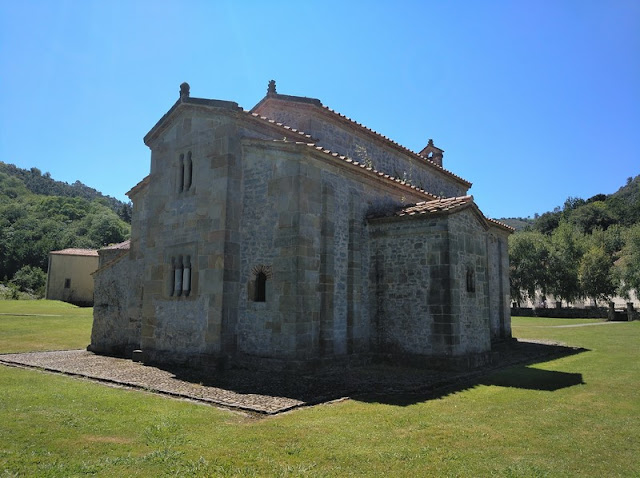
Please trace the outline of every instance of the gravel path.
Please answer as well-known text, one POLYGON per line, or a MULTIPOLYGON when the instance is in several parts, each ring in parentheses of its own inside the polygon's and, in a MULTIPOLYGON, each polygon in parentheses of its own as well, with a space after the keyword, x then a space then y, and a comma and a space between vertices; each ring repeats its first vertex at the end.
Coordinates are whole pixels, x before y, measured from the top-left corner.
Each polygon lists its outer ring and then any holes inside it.
POLYGON ((0 355, 0 364, 33 368, 85 378, 105 383, 125 386, 243 411, 271 415, 298 408, 348 397, 385 402, 390 396, 393 403, 399 395, 420 393, 422 397, 437 396, 439 390, 470 386, 488 372, 517 363, 531 363, 552 357, 577 353, 582 350, 551 343, 518 341, 502 348, 495 366, 469 372, 449 372, 378 365, 359 367, 344 367, 306 374, 270 373, 240 370, 211 373, 180 367, 158 367, 120 358, 99 355, 83 350, 71 350, 0 355))

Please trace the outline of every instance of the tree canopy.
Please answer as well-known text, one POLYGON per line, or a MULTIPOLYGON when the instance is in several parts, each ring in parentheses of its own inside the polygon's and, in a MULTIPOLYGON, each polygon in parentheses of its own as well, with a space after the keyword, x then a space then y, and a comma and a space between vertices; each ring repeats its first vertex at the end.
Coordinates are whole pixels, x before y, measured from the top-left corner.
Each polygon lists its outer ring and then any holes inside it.
POLYGON ((513 300, 519 303, 525 299, 535 299, 535 293, 552 294, 555 298, 569 303, 579 299, 589 298, 596 302, 620 294, 628 297, 631 290, 640 291, 640 176, 628 179, 626 185, 611 195, 598 194, 586 200, 573 197, 568 197, 563 206, 537 216, 527 223, 522 221, 524 227, 509 238, 509 249, 511 272, 511 292, 513 300))
POLYGON ((36 168, 25 170, 0 162, 0 281, 13 284, 24 290, 35 290, 42 287, 41 280, 48 267, 48 252, 68 248, 88 248, 95 249, 125 240, 130 235, 130 225, 122 219, 122 214, 130 220, 130 205, 105 196, 79 182, 70 185, 53 180, 48 174, 43 174, 36 168))

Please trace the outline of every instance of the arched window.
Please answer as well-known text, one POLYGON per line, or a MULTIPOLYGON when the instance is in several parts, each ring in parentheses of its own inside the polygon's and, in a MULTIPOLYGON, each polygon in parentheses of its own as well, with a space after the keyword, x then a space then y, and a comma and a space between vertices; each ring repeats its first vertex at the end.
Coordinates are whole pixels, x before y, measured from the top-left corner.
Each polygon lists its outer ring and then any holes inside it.
POLYGON ((466 275, 466 286, 467 292, 471 293, 475 292, 475 274, 473 269, 468 267, 466 275))
POLYGON ((254 289, 254 299, 253 297, 254 302, 266 302, 266 282, 267 278, 266 274, 262 271, 261 271, 256 274, 254 289))

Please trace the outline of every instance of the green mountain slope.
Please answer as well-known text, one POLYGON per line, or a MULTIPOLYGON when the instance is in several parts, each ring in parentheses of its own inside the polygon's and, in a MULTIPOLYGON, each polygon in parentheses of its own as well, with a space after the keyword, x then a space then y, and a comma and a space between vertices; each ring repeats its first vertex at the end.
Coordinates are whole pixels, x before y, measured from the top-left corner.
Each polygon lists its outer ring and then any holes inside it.
POLYGON ((119 216, 130 219, 130 205, 103 195, 94 189, 77 182, 72 185, 53 180, 48 174, 43 175, 36 168, 26 170, 0 162, 0 281, 16 283, 18 276, 25 284, 24 275, 32 275, 46 271, 49 251, 70 248, 97 248, 124 240, 130 235, 130 225, 119 216))

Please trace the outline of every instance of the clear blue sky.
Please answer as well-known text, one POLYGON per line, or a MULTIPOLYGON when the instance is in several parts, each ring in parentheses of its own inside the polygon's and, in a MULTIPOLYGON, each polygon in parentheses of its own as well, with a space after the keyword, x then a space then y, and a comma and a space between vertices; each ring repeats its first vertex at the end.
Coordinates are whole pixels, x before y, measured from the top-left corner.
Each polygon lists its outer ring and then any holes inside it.
POLYGON ((279 93, 319 98, 326 105, 418 152, 431 137, 445 152, 444 167, 475 183, 470 191, 485 214, 492 217, 528 216, 561 206, 568 196, 587 198, 598 193, 612 193, 640 171, 640 2, 636 0, 544 0, 420 2, 332 1, 312 2, 244 1, 12 1, 0 0, 0 160, 26 168, 36 167, 70 183, 79 180, 118 199, 149 172, 150 152, 141 139, 178 98, 179 83, 189 81, 192 96, 233 100, 248 110, 265 95, 268 80, 275 79, 279 93))

